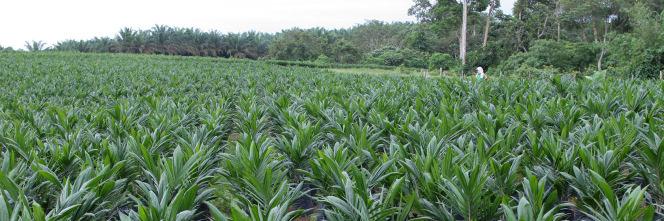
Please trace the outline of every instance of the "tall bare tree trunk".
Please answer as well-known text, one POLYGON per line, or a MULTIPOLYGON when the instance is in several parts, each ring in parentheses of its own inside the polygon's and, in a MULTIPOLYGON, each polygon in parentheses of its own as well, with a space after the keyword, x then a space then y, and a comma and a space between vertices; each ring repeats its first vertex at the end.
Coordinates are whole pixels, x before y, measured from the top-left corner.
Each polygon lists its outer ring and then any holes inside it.
MULTIPOLYGON (((605 46, 602 46, 602 47, 599 59, 598 60, 597 66, 599 71, 603 70, 602 69, 602 61, 604 56, 606 52, 605 46)), ((606 43, 605 40, 604 43, 606 43)))
POLYGON ((537 38, 540 39, 546 34, 548 21, 549 20, 549 16, 547 15, 545 18, 544 23, 542 27, 541 31, 542 32, 538 31, 538 35, 537 38))
POLYGON ((592 28, 594 39, 595 42, 599 42, 599 35, 595 22, 593 22, 592 27, 592 28))
POLYGON ((560 41, 561 33, 561 26, 560 21, 558 21, 557 26, 557 41, 560 41))
POLYGON ((561 35, 561 26, 560 15, 562 12, 560 1, 561 0, 558 0, 556 4, 556 11, 554 12, 556 16, 557 26, 557 41, 560 41, 561 35))
POLYGON ((581 30, 581 35, 582 41, 585 41, 583 42, 587 41, 587 37, 586 32, 584 29, 582 32, 581 30))
POLYGON ((602 63, 604 56, 606 52, 607 45, 607 37, 609 26, 608 19, 606 20, 604 24, 604 31, 602 47, 600 55, 597 66, 598 66, 598 70, 601 71, 602 69, 602 63))
POLYGON ((489 9, 485 24, 484 31, 483 42, 482 46, 484 49, 487 45, 489 32, 490 27, 491 17, 492 17, 494 8, 496 4, 495 0, 490 0, 489 5, 489 9))
POLYGON ((462 0, 463 7, 462 18, 461 32, 460 43, 460 57, 462 61, 462 76, 464 73, 464 69, 466 62, 466 56, 467 36, 467 22, 468 4, 468 0, 462 0))

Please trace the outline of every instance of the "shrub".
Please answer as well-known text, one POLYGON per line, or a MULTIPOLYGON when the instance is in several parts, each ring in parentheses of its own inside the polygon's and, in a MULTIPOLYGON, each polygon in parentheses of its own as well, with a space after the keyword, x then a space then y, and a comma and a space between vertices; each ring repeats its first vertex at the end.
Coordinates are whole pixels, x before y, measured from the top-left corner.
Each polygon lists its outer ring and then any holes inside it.
POLYGON ((401 51, 404 56, 404 62, 405 66, 415 68, 426 68, 428 67, 428 63, 427 56, 425 53, 418 51, 407 49, 401 51))
POLYGON ((380 59, 384 65, 394 66, 398 66, 404 63, 404 59, 403 54, 402 54, 397 51, 390 51, 386 52, 379 57, 380 59))
POLYGON ((343 63, 352 64, 357 63, 362 57, 362 52, 356 47, 350 43, 344 40, 337 40, 332 46, 331 53, 330 55, 331 59, 339 63, 343 63))
POLYGON ((540 67, 538 68, 527 65, 522 65, 513 72, 513 75, 532 78, 534 77, 537 78, 547 78, 552 76, 553 75, 560 74, 561 72, 557 69, 550 66, 540 67))
POLYGON ((597 52, 597 45, 585 43, 577 43, 562 41, 559 42, 550 40, 538 40, 533 43, 533 45, 528 52, 521 52, 513 55, 498 65, 498 70, 505 73, 514 73, 521 76, 536 74, 549 74, 558 73, 562 71, 566 72, 577 71, 583 72, 590 67, 596 62, 597 52))
POLYGON ((455 60, 451 55, 442 53, 433 53, 429 58, 428 65, 429 69, 439 69, 441 68, 445 70, 449 70, 450 69, 458 63, 455 60))
POLYGON ((593 64, 596 60, 598 49, 594 44, 582 43, 576 43, 564 41, 542 40, 537 40, 533 45, 527 54, 535 58, 536 67, 551 66, 563 70, 585 70, 588 66, 593 64))
POLYGON ((633 76, 641 78, 658 78, 660 71, 664 70, 664 47, 657 49, 652 49, 645 52, 645 57, 635 68, 633 72, 633 76))
POLYGON ((426 68, 428 65, 427 57, 426 53, 414 50, 408 49, 399 49, 392 47, 387 47, 382 49, 375 51, 369 54, 365 59, 364 63, 377 64, 383 65, 394 66, 404 65, 408 67, 419 68, 426 68))
POLYGON ((319 55, 317 59, 316 58, 315 63, 322 64, 327 64, 332 63, 332 60, 327 56, 323 54, 322 54, 320 55, 319 55))

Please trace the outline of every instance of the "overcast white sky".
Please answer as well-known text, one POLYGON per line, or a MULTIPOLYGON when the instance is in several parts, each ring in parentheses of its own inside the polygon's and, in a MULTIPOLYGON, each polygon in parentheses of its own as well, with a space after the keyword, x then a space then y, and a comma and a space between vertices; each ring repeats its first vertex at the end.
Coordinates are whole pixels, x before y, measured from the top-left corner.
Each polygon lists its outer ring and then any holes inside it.
MULTIPOLYGON (((24 42, 30 40, 42 40, 50 45, 62 40, 71 39, 88 39, 93 37, 106 36, 113 37, 122 27, 129 27, 146 29, 158 24, 181 27, 196 27, 206 31, 214 29, 224 32, 238 32, 254 30, 264 32, 276 32, 293 27, 308 28, 312 27, 345 28, 373 19, 385 21, 412 21, 416 19, 407 15, 407 10, 412 4, 412 0, 182 0, 178 1, 168 0, 58 0, 3 0, 1 4, 0 23, 0 45, 6 47, 23 48, 24 42)), ((502 0, 503 10, 509 13, 515 0, 502 0)))

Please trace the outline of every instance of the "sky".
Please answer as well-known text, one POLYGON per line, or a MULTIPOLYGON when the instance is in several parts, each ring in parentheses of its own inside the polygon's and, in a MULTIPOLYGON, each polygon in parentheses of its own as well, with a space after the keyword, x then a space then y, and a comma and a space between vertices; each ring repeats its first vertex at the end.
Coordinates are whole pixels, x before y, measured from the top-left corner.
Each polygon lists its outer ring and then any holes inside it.
MULTIPOLYGON (((0 45, 6 47, 23 48, 25 41, 40 40, 50 45, 69 39, 79 40, 105 36, 114 37, 121 28, 126 27, 148 29, 157 24, 181 27, 195 27, 205 31, 216 30, 223 32, 234 32, 255 31, 275 33, 292 27, 309 28, 314 27, 337 28, 346 28, 363 23, 368 20, 395 21, 415 21, 415 18, 407 15, 407 9, 413 4, 411 0, 182 0, 178 1, 168 0, 35 0, 3 0, 0 16, 0 45)), ((503 10, 508 14, 515 0, 502 0, 503 10)))

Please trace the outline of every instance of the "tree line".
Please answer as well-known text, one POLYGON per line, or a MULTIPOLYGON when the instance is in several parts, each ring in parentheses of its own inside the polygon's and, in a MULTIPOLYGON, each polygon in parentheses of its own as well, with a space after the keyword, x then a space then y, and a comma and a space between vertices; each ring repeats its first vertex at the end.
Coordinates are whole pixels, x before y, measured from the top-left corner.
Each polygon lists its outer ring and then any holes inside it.
POLYGON ((452 72, 462 72, 478 66, 484 67, 494 74, 533 76, 560 73, 572 73, 576 75, 613 75, 627 77, 656 77, 664 68, 664 0, 517 0, 510 15, 500 10, 501 0, 415 0, 407 12, 419 21, 412 23, 404 22, 388 23, 377 21, 369 21, 351 28, 330 30, 322 28, 301 29, 293 28, 275 34, 256 32, 232 33, 157 25, 147 30, 124 28, 114 37, 102 37, 86 40, 70 40, 59 42, 48 48, 43 42, 26 42, 26 48, 33 51, 40 50, 95 52, 147 53, 152 54, 302 61, 322 63, 369 64, 450 70, 452 72))
MULTIPOLYGON (((380 57, 384 53, 405 49, 406 35, 418 26, 416 23, 400 22, 390 23, 373 20, 347 29, 336 29, 332 30, 321 28, 302 29, 298 28, 288 29, 278 33, 249 32, 235 33, 222 33, 218 31, 204 31, 194 28, 182 28, 163 25, 156 25, 148 30, 124 28, 118 32, 115 37, 99 37, 87 40, 67 40, 59 42, 49 47, 45 42, 38 41, 26 42, 26 49, 30 51, 50 50, 55 51, 71 51, 105 53, 139 53, 188 56, 202 56, 232 58, 267 59, 298 61, 312 61, 324 63, 399 65, 404 64, 403 57, 380 57)), ((409 53, 418 53, 412 49, 409 53)), ((418 56, 424 57, 424 54, 418 56)))

